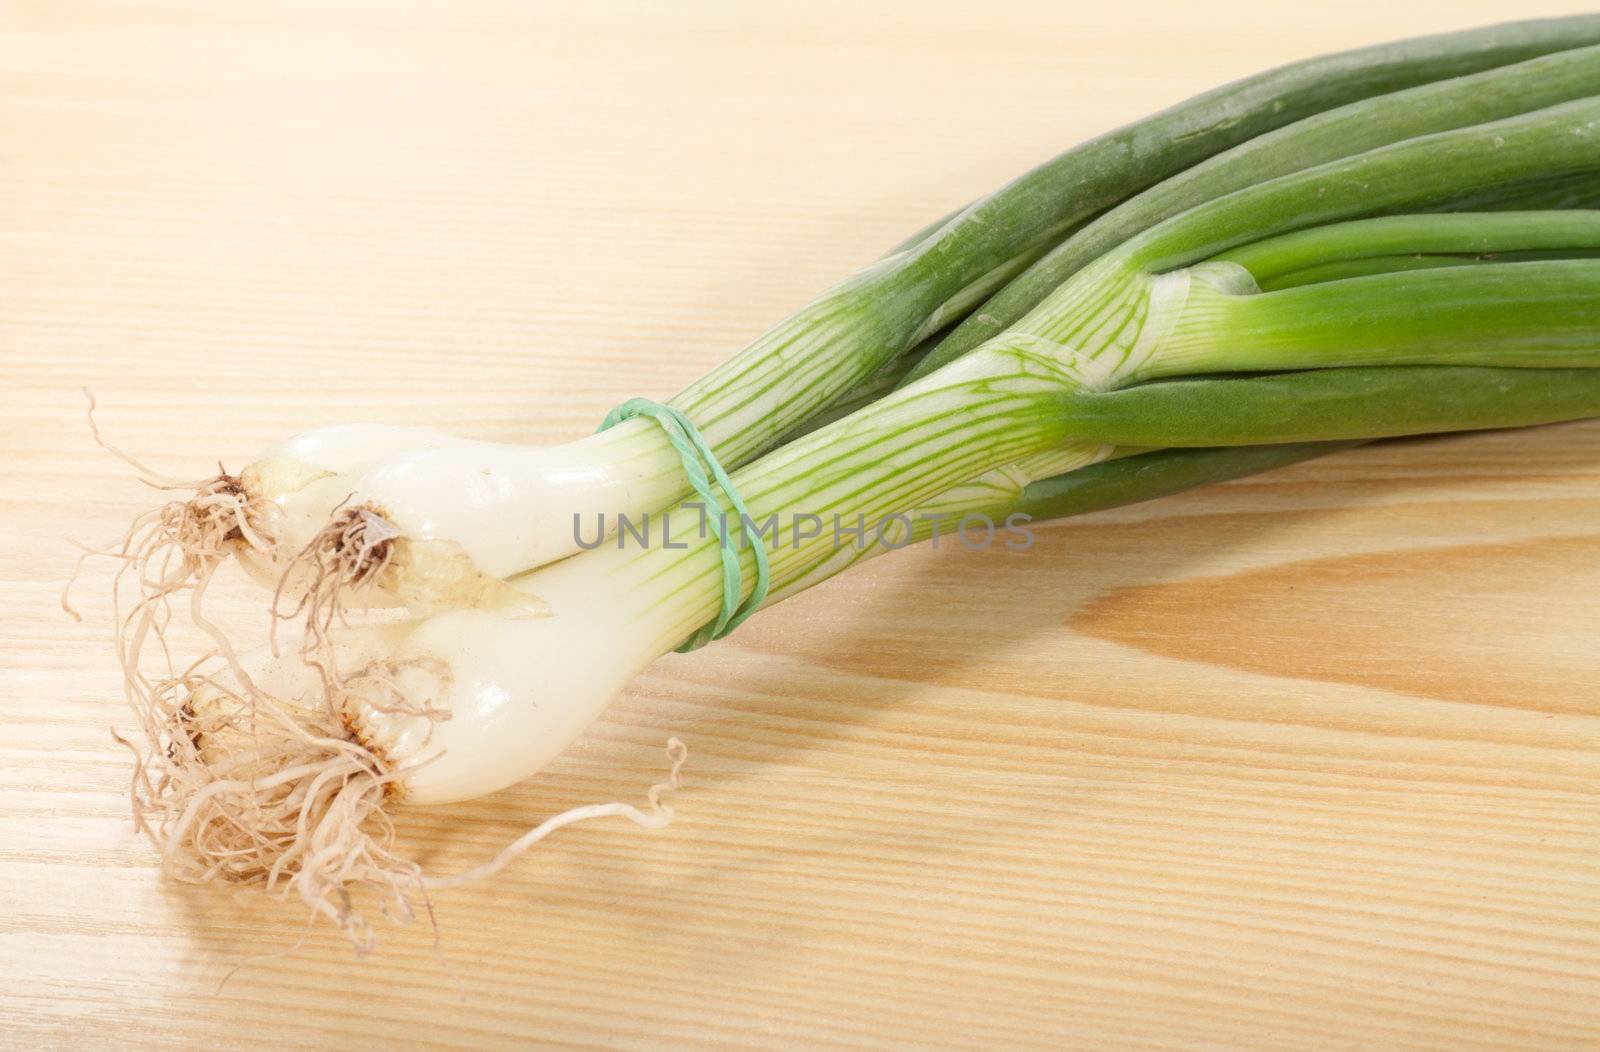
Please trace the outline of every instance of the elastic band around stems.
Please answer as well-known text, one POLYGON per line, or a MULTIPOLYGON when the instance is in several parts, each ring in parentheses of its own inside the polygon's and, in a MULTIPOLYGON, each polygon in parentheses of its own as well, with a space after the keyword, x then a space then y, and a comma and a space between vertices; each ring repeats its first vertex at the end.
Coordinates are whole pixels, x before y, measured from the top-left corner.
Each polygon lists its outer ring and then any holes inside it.
POLYGON ((739 602, 743 586, 741 560, 729 540, 726 517, 712 487, 713 479, 727 497, 741 524, 752 521, 745 503, 703 436, 682 411, 647 398, 633 398, 612 409, 597 430, 604 431, 627 419, 646 416, 659 424, 682 461, 683 469, 695 493, 704 501, 706 509, 718 509, 713 525, 717 534, 723 581, 721 609, 717 618, 698 630, 677 649, 686 653, 728 635, 758 609, 768 594, 770 583, 769 555, 758 531, 752 546, 756 567, 756 579, 750 595, 743 603, 739 602))

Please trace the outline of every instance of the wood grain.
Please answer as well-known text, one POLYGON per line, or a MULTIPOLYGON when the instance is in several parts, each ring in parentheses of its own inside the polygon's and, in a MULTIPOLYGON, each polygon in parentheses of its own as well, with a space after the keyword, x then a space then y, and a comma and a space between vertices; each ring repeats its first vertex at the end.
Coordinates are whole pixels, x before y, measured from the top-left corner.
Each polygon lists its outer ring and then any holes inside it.
MULTIPOLYGON (((1504 5, 1356 3, 892 4, 205 3, 14 0, 0 7, 0 514, 0 1045, 16 1048, 494 1046, 1589 1049, 1600 1047, 1600 424, 1391 444, 1049 529, 1031 553, 907 550, 766 613, 716 648, 661 660, 546 777, 481 802, 402 815, 407 845, 440 872, 468 866, 542 816, 578 802, 635 797, 660 773, 668 733, 693 749, 678 823, 655 835, 604 823, 567 832, 490 884, 439 896, 437 950, 427 924, 384 928, 379 952, 362 960, 324 929, 215 989, 231 965, 302 938, 303 913, 258 895, 170 885, 126 820, 127 761, 106 730, 126 722, 108 642, 105 566, 90 570, 75 625, 56 606, 74 555, 63 538, 107 539, 154 496, 87 439, 80 386, 94 388, 111 439, 174 476, 201 476, 295 430, 348 418, 421 422, 485 438, 550 442, 580 434, 624 396, 668 394, 805 298, 923 223, 1067 144, 1234 77, 1314 52, 1496 20, 1504 5)), ((226 617, 259 602, 235 579, 226 617)))

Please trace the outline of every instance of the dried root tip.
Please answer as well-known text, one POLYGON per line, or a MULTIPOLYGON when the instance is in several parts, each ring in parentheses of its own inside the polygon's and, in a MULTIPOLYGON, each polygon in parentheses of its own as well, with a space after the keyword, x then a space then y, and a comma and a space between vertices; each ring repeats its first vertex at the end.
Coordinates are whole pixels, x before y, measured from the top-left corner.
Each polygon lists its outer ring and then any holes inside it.
MULTIPOLYGON (((386 761, 380 750, 350 731, 350 719, 254 693, 246 697, 225 687, 212 676, 195 671, 156 685, 141 697, 142 744, 116 739, 136 754, 131 793, 135 823, 160 851, 166 873, 189 883, 258 884, 279 897, 297 896, 316 916, 328 917, 362 954, 375 946, 375 932, 357 908, 358 897, 376 896, 379 912, 403 923, 414 919, 418 902, 431 914, 430 891, 487 879, 557 829, 596 817, 621 816, 647 829, 665 826, 674 814, 663 797, 677 787, 687 750, 677 738, 669 741, 670 774, 649 790, 645 808, 617 802, 579 807, 550 818, 477 868, 449 878, 427 878, 417 863, 394 852, 395 829, 386 810, 405 771, 386 761)), ((364 705, 394 692, 395 670, 387 669, 350 677, 348 683, 363 681, 364 705)), ((436 709, 412 706, 406 714, 438 720, 436 709)))
POLYGON ((137 518, 121 542, 101 549, 86 549, 62 593, 61 606, 75 619, 81 619, 70 603, 70 591, 88 557, 99 555, 121 562, 113 578, 112 599, 116 649, 130 702, 150 693, 152 687, 143 670, 148 652, 154 649, 165 668, 164 679, 180 677, 166 638, 175 602, 186 602, 191 623, 212 637, 218 652, 237 665, 231 641, 204 613, 204 597, 214 575, 236 543, 263 544, 251 529, 251 502, 236 478, 226 473, 194 485, 193 497, 172 501, 137 518), (137 596, 129 607, 125 593, 131 589, 137 596))
POLYGON ((399 600, 417 617, 449 609, 486 607, 521 616, 548 616, 549 609, 539 598, 480 572, 459 545, 446 541, 409 539, 373 505, 365 504, 339 511, 283 569, 272 605, 274 621, 304 619, 305 629, 303 654, 309 657, 326 649, 336 626, 347 625, 350 611, 399 600))
POLYGON ((219 475, 198 481, 175 480, 160 475, 102 438, 94 420, 94 399, 89 395, 88 421, 95 443, 136 469, 142 482, 158 490, 189 491, 187 498, 172 500, 135 518, 120 541, 101 548, 87 548, 63 589, 61 607, 75 619, 81 619, 71 603, 70 592, 89 556, 106 556, 122 563, 114 578, 113 593, 119 653, 131 690, 143 650, 148 643, 161 643, 173 597, 189 591, 194 620, 203 630, 218 635, 201 614, 200 601, 211 576, 240 543, 265 550, 272 546, 257 527, 261 508, 240 479, 219 466, 219 475), (138 598, 124 617, 122 594, 131 577, 138 598))
MULTIPOLYGON (((226 636, 206 618, 202 607, 206 588, 238 539, 261 544, 251 531, 249 500, 235 478, 224 473, 195 487, 195 495, 187 500, 173 501, 136 519, 125 538, 117 545, 84 553, 111 557, 121 561, 112 588, 117 650, 130 698, 143 688, 141 667, 147 650, 154 645, 164 660, 169 678, 177 674, 165 637, 174 601, 186 595, 191 621, 213 638, 219 650, 232 660, 232 646, 226 636), (131 583, 138 598, 124 612, 124 592, 131 583)), ((76 572, 63 591, 62 606, 75 617, 68 594, 77 576, 76 572)))
POLYGON ((181 480, 162 475, 104 439, 94 418, 96 403, 91 393, 84 389, 88 399, 87 420, 95 444, 132 467, 142 482, 154 489, 170 491, 193 491, 187 500, 172 501, 137 518, 121 543, 107 550, 125 556, 151 546, 139 543, 147 539, 159 540, 185 556, 198 560, 224 558, 230 543, 241 539, 264 549, 272 547, 260 534, 255 520, 259 510, 240 477, 230 474, 219 464, 219 475, 203 480, 181 480))
POLYGON ((425 896, 418 865, 393 853, 393 829, 384 807, 399 773, 370 747, 352 738, 344 722, 321 707, 307 709, 256 693, 245 696, 194 670, 153 686, 136 704, 144 729, 144 743, 131 747, 137 756, 131 794, 135 821, 161 852, 164 868, 172 877, 192 883, 256 883, 279 895, 295 894, 316 914, 330 918, 362 953, 374 944, 373 930, 353 905, 352 893, 365 888, 379 895, 380 911, 407 921, 413 916, 412 895, 425 896))
POLYGON ((348 610, 365 606, 393 558, 398 531, 370 506, 363 505, 338 511, 284 567, 271 604, 273 643, 276 650, 276 629, 279 621, 304 619, 301 657, 337 680, 331 665, 334 629, 347 624, 348 610), (285 603, 290 592, 298 595, 290 606, 285 603))
MULTIPOLYGON (((90 556, 104 556, 122 561, 124 573, 133 572, 144 597, 170 595, 205 575, 226 559, 235 543, 266 544, 254 527, 252 503, 238 478, 225 472, 209 479, 181 486, 194 492, 188 499, 170 501, 135 518, 125 535, 114 544, 96 548, 84 547, 79 566, 90 556)), ((68 595, 79 574, 75 573, 62 594, 62 606, 77 619, 68 595)))

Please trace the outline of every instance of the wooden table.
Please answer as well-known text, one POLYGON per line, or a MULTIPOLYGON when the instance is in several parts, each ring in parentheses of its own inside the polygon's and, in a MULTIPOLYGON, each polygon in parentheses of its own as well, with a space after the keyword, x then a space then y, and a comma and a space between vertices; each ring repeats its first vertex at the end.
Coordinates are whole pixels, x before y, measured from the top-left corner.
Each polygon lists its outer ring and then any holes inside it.
MULTIPOLYGON (((933 217, 1064 146, 1229 79, 1318 51, 1497 20, 1504 4, 1362 1, 1308 7, 1242 0, 1117 5, 12 2, 0 7, 0 1043, 8 1047, 997 1046, 1175 1048, 1600 1048, 1600 423, 1366 448, 1280 472, 1042 531, 1030 554, 904 551, 773 610, 732 639, 654 667, 546 777, 472 805, 411 812, 401 822, 411 851, 450 872, 481 858, 539 818, 582 801, 636 798, 662 770, 661 741, 680 734, 692 750, 679 818, 667 831, 599 823, 562 834, 495 881, 440 897, 437 945, 427 924, 381 929, 381 948, 362 960, 325 927, 216 987, 231 966, 304 934, 304 912, 252 890, 193 889, 161 880, 124 798, 130 766, 107 727, 128 724, 110 651, 105 566, 91 566, 75 625, 56 595, 74 560, 65 539, 106 540, 155 498, 88 440, 81 385, 97 393, 107 436, 157 470, 194 478, 245 461, 277 437, 342 420, 417 422, 495 440, 555 442, 591 428, 607 407, 634 393, 665 396, 832 280, 933 217)), ((232 578, 232 612, 260 609, 232 578)))

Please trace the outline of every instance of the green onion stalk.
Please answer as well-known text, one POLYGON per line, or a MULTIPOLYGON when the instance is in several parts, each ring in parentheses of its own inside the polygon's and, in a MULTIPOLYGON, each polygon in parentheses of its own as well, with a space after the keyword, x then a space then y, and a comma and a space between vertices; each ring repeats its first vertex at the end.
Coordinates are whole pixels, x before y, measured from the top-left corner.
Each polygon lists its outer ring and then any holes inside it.
MULTIPOLYGON (((1545 32, 1512 48, 1504 36, 1451 37, 1318 60, 1243 81, 1070 151, 948 219, 803 308, 668 403, 694 425, 719 462, 729 468, 868 404, 892 387, 927 375, 1021 318, 1050 289, 1136 235, 1184 211, 1272 179, 1402 141, 1533 112, 1600 92, 1600 46, 1587 41, 1600 22, 1561 22, 1560 49, 1527 57, 1530 47, 1548 50, 1557 37, 1545 32)), ((373 550, 351 533, 391 538, 378 583, 417 610, 511 599, 497 581, 576 551, 572 517, 608 525, 658 509, 688 494, 678 450, 657 419, 617 419, 598 435, 553 449, 448 449, 401 455, 373 468, 351 489, 345 506, 306 547, 317 556, 312 577, 332 590, 373 575, 373 562, 345 556, 373 550), (493 487, 474 481, 488 471, 493 487)), ((1462 187, 1416 207, 1514 207, 1528 200, 1594 192, 1595 173, 1536 171, 1499 182, 1462 187)), ((1024 467, 1035 478, 1090 462, 1082 451, 1067 450, 1024 467)), ((325 594, 308 603, 317 612, 332 602, 325 594)))
MULTIPOLYGON (((722 466, 734 469, 795 436, 861 406, 907 375, 922 376, 1011 325, 1075 270, 1142 230, 1204 201, 1292 171, 1408 138, 1521 113, 1600 91, 1600 15, 1506 25, 1397 43, 1301 62, 1229 85, 1067 151, 932 226, 792 314, 666 403, 694 425, 722 466)), ((261 578, 293 596, 322 587, 334 592, 357 581, 380 586, 367 597, 407 603, 415 611, 516 599, 498 581, 576 552, 571 517, 637 517, 689 494, 675 444, 656 420, 620 417, 599 434, 548 449, 465 442, 399 430, 375 438, 367 431, 275 450, 234 478, 205 484, 209 501, 220 486, 241 511, 223 534, 261 578), (300 553, 284 582, 286 555, 300 553)), ((1533 173, 1538 185, 1490 188, 1505 194, 1553 193, 1547 173, 1533 173)), ((312 612, 336 604, 322 593, 307 601, 312 612)))

